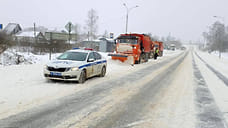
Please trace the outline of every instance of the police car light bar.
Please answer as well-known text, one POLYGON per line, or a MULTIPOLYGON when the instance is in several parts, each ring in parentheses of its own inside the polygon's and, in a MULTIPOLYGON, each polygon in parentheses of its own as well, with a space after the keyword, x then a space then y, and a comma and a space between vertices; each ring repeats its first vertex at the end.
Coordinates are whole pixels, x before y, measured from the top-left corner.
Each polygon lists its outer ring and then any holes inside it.
POLYGON ((76 50, 81 48, 73 48, 73 50, 76 50))
POLYGON ((91 48, 73 48, 73 50, 78 50, 79 49, 84 50, 88 50, 93 51, 93 49, 91 48))
POLYGON ((84 50, 88 50, 93 51, 93 49, 91 48, 84 48, 84 50))

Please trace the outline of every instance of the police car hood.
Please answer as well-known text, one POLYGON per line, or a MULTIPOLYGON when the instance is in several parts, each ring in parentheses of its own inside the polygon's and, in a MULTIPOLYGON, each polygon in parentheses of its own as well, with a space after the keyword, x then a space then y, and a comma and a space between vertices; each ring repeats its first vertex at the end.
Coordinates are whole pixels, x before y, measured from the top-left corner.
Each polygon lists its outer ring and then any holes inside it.
POLYGON ((63 68, 78 67, 84 64, 86 62, 82 61, 78 61, 66 60, 52 60, 54 61, 50 61, 47 65, 48 67, 63 68))

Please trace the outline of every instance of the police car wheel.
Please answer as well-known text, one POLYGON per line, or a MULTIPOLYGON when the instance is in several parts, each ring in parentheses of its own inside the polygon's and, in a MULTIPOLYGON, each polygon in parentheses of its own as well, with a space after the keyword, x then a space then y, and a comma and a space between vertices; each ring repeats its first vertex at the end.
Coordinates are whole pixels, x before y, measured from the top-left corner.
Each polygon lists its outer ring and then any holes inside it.
POLYGON ((100 74, 100 77, 104 77, 106 73, 106 68, 104 67, 103 66, 100 74))
POLYGON ((78 83, 79 82, 80 83, 84 83, 86 80, 86 74, 85 70, 83 70, 80 75, 78 83))

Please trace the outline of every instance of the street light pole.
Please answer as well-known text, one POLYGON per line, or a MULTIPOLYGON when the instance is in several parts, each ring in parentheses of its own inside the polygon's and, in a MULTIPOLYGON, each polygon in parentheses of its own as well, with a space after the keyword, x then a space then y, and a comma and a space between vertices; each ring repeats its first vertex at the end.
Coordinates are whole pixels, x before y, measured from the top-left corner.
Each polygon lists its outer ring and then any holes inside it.
POLYGON ((126 3, 122 4, 126 7, 126 34, 128 30, 128 16, 130 11, 135 8, 139 7, 137 4, 136 6, 129 8, 127 7, 126 3))

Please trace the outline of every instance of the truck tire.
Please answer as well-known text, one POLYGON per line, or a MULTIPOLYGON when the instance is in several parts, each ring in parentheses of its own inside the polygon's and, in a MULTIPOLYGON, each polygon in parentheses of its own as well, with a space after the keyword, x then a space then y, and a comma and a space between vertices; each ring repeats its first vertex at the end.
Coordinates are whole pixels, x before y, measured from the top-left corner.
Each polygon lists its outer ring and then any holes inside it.
POLYGON ((163 56, 163 51, 161 51, 160 54, 160 56, 163 56))
POLYGON ((145 53, 145 62, 148 62, 149 57, 149 53, 145 53))
POLYGON ((152 59, 153 57, 153 55, 151 51, 148 56, 149 56, 149 59, 152 59))
POLYGON ((141 62, 141 57, 140 55, 139 60, 137 60, 136 59, 135 64, 140 64, 141 62))

